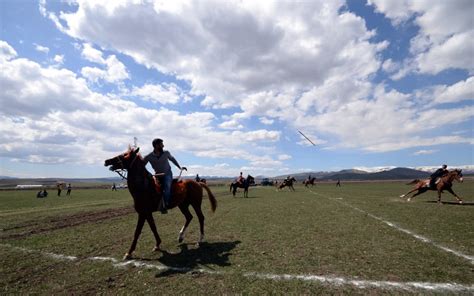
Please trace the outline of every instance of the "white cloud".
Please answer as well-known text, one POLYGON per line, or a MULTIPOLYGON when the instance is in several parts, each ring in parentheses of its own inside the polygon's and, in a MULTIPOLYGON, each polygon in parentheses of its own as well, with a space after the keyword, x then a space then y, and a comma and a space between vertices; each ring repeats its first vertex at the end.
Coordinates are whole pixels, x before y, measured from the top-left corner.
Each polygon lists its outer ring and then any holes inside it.
POLYGON ((437 1, 421 0, 417 1, 379 0, 372 0, 368 3, 374 6, 377 11, 384 14, 397 26, 411 19, 420 27, 418 35, 411 40, 411 53, 415 56, 405 63, 407 68, 403 68, 393 79, 398 79, 413 71, 428 74, 436 74, 446 69, 454 68, 467 70, 472 74, 474 70, 474 63, 472 62, 474 30, 472 26, 472 13, 474 9, 474 2, 469 0, 437 1))
POLYGON ((176 84, 172 83, 166 83, 162 84, 146 84, 141 87, 135 87, 130 91, 130 95, 142 97, 145 100, 162 104, 175 104, 181 101, 181 98, 187 97, 180 88, 176 84))
POLYGON ((35 51, 36 50, 43 53, 48 54, 50 49, 47 47, 41 45, 35 44, 34 43, 35 47, 35 51))
POLYGON ((427 155, 432 154, 438 151, 439 150, 430 149, 432 150, 419 150, 413 153, 413 155, 427 155))
POLYGON ((89 61, 96 63, 105 65, 106 63, 103 57, 103 53, 100 51, 94 48, 91 44, 87 43, 86 42, 83 46, 82 53, 81 53, 84 58, 89 61))
MULTIPOLYGON (((263 164, 276 166, 281 164, 276 155, 272 156, 253 148, 256 143, 271 144, 279 140, 280 132, 264 130, 235 132, 222 131, 213 126, 215 115, 209 112, 182 113, 164 108, 158 110, 143 108, 132 102, 113 96, 100 94, 90 90, 85 80, 69 70, 43 66, 35 62, 22 58, 11 58, 1 62, 0 83, 3 87, 0 97, 1 108, 0 113, 0 155, 19 162, 40 163, 96 164, 124 150, 134 137, 138 138, 144 154, 151 151, 151 139, 158 136, 165 139, 165 145, 176 156, 184 152, 212 158, 227 158, 244 159, 251 163, 263 164)), ((14 50, 3 43, 4 51, 8 52, 5 56, 12 57, 14 50)))
POLYGON ((64 55, 55 55, 53 59, 53 61, 61 65, 62 64, 64 63, 64 55))
POLYGON ((17 56, 17 52, 6 42, 2 40, 0 40, 0 62, 3 61, 7 61, 17 56))
POLYGON ((124 64, 119 61, 115 55, 111 55, 104 59, 102 51, 93 48, 91 44, 85 43, 82 50, 82 56, 88 61, 102 65, 106 69, 102 69, 97 67, 83 67, 81 70, 81 74, 88 80, 95 83, 103 80, 110 83, 114 83, 122 81, 130 78, 127 70, 124 64))

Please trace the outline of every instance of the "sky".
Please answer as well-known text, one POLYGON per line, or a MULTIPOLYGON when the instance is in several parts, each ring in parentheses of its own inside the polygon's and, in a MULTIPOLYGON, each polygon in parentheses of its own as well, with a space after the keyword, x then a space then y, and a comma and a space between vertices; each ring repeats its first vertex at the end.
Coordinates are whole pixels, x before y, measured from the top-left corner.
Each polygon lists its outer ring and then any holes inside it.
POLYGON ((352 168, 370 171, 394 167, 435 168, 445 163, 450 167, 473 168, 474 30, 474 1, 462 0, 276 1, 190 1, 116 0, 110 1, 80 0, 31 1, 0 0, 0 175, 18 177, 95 178, 117 176, 103 167, 104 160, 122 153, 136 142, 143 156, 151 152, 153 138, 163 138, 165 147, 188 170, 185 175, 236 176, 240 173, 269 177, 309 171, 335 171, 352 168), (298 131, 304 133, 315 145, 306 140, 298 131))

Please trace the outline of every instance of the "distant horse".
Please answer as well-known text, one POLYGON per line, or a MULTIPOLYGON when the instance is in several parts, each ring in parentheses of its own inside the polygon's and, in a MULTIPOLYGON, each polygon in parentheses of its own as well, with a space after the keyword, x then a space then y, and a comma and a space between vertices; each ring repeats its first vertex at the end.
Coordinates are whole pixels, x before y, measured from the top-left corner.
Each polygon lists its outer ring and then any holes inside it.
POLYGON ((230 190, 235 198, 237 188, 243 188, 244 190, 244 194, 242 195, 246 198, 248 198, 248 189, 251 184, 254 183, 254 177, 250 175, 248 175, 246 179, 244 179, 242 183, 240 182, 232 182, 230 185, 230 190))
POLYGON ((454 169, 456 170, 451 171, 447 174, 441 177, 438 183, 433 187, 429 187, 430 180, 422 180, 416 179, 406 185, 416 184, 414 189, 400 196, 402 198, 406 197, 409 194, 413 192, 418 191, 410 197, 406 198, 408 202, 412 198, 429 190, 436 190, 438 194, 438 203, 441 203, 441 193, 446 190, 456 197, 456 198, 461 205, 463 202, 461 198, 452 190, 452 182, 455 180, 462 183, 463 179, 462 170, 454 169))
POLYGON ((295 191, 295 188, 293 187, 293 183, 296 183, 296 179, 293 177, 289 178, 291 179, 286 179, 282 181, 282 182, 277 188, 277 190, 280 190, 284 188, 284 187, 288 187, 291 191, 295 191))
POLYGON ((201 178, 199 182, 201 182, 205 184, 207 184, 207 180, 204 178, 202 178, 202 180, 201 178))
MULTIPOLYGON (((159 204, 162 198, 161 190, 157 186, 152 175, 145 169, 145 162, 138 152, 140 148, 130 148, 124 153, 105 161, 104 165, 109 166, 112 171, 126 170, 128 175, 127 180, 128 188, 133 198, 135 211, 139 214, 133 241, 129 250, 125 255, 123 259, 130 259, 136 247, 137 242, 145 222, 147 221, 155 237, 156 243, 154 251, 161 250, 160 247, 161 240, 156 227, 152 213, 158 210, 159 204)), ((201 209, 201 205, 203 197, 203 187, 207 192, 213 213, 218 205, 215 197, 206 184, 197 182, 190 180, 178 181, 174 180, 172 187, 172 197, 169 208, 179 207, 186 219, 184 226, 180 229, 178 240, 181 243, 184 239, 184 235, 185 231, 193 217, 189 210, 189 205, 191 205, 198 217, 200 225, 200 236, 198 244, 204 241, 204 216, 201 209)))
POLYGON ((304 187, 308 187, 308 185, 314 186, 316 184, 314 184, 316 179, 317 178, 313 177, 308 180, 303 181, 303 184, 306 186, 304 187))

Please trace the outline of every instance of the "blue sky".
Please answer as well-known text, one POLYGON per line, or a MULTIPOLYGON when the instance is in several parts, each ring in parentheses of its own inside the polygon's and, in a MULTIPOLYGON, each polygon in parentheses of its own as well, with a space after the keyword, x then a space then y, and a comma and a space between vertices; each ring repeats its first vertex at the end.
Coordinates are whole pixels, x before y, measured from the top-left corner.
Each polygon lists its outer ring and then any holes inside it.
POLYGON ((0 175, 22 177, 97 177, 114 176, 103 165, 103 161, 124 151, 137 138, 143 154, 150 153, 152 138, 164 138, 165 146, 188 171, 188 175, 236 176, 241 170, 245 174, 272 176, 308 171, 330 171, 355 168, 371 171, 398 166, 431 169, 446 163, 452 167, 473 168, 474 30, 473 19, 474 1, 306 1, 142 1, 141 5, 133 1, 0 1, 1 25, 0 48, 0 106, 0 175), (312 146, 297 130, 307 135, 317 146, 312 146))

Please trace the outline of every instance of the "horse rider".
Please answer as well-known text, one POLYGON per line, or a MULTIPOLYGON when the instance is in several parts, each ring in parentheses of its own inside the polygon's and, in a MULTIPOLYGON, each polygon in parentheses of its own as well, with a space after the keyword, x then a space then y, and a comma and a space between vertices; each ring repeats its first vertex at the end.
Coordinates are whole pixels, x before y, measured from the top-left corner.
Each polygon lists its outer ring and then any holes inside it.
POLYGON ((449 172, 447 169, 447 165, 445 164, 443 164, 441 168, 437 169, 434 173, 430 175, 430 181, 429 186, 430 188, 434 188, 436 186, 437 182, 437 180, 449 172))
POLYGON ((240 174, 236 181, 237 183, 244 184, 244 183, 245 177, 244 179, 243 174, 241 171, 240 174))
POLYGON ((172 170, 168 160, 169 160, 177 167, 181 170, 186 170, 187 172, 187 167, 181 167, 175 158, 171 155, 169 151, 163 149, 164 145, 162 139, 157 138, 152 141, 152 145, 154 149, 151 153, 144 157, 145 165, 149 162, 153 168, 156 174, 164 174, 160 179, 160 183, 162 184, 163 192, 163 201, 162 206, 160 210, 162 214, 167 214, 167 208, 169 207, 171 198, 171 188, 173 177, 172 170))
POLYGON ((200 182, 201 181, 201 177, 200 179, 199 174, 196 174, 195 180, 196 182, 200 182))

